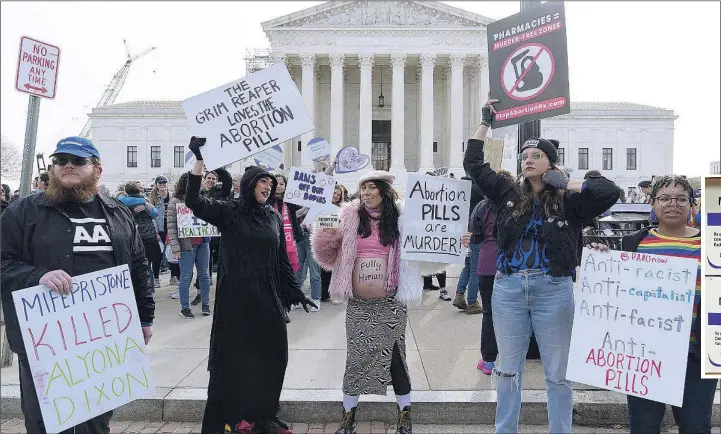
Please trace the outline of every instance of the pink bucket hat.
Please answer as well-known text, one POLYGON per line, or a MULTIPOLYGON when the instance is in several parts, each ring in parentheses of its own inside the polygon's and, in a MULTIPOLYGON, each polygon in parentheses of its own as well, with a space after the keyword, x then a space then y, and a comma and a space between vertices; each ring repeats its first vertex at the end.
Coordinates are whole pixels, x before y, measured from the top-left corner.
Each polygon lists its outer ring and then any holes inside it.
POLYGON ((359 178, 358 185, 359 190, 363 183, 370 181, 383 181, 391 185, 394 183, 395 176, 389 172, 385 171, 377 170, 373 170, 363 175, 359 178))

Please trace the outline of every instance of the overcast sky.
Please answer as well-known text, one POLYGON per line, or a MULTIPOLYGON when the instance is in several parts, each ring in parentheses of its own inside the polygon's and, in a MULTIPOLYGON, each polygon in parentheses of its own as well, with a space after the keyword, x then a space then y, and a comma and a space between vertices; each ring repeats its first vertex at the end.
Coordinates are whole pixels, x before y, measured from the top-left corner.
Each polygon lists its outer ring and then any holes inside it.
MULTIPOLYGON (((41 101, 36 151, 49 153, 60 138, 79 134, 87 119, 87 113, 94 107, 116 71, 123 65, 126 56, 122 40, 127 39, 133 54, 155 45, 157 50, 133 64, 126 82, 116 102, 136 100, 181 100, 241 77, 245 70, 244 58, 246 48, 263 48, 269 46, 261 27, 261 22, 317 5, 323 2, 58 2, 0 2, 1 57, 1 133, 22 147, 29 96, 14 90, 19 38, 25 35, 60 46, 61 54, 56 99, 41 101)), ((575 101, 624 101, 673 109, 679 117, 676 121, 674 167, 677 173, 695 176, 708 173, 710 161, 718 160, 721 148, 719 132, 720 30, 720 2, 566 2, 571 98, 575 101)), ((519 2, 456 2, 444 3, 499 20, 520 10, 519 2)))

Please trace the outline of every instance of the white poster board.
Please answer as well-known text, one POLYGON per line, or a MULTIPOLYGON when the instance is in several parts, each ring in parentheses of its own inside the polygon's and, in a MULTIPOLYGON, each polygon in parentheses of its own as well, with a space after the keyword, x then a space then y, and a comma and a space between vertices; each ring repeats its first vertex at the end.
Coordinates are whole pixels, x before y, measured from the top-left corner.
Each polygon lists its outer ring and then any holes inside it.
POLYGON ((150 395, 155 389, 140 322, 130 273, 127 264, 103 270, 73 277, 71 295, 64 296, 41 285, 13 292, 13 298, 45 426, 48 432, 57 433, 139 398, 150 395))
POLYGON ((332 204, 332 200, 335 184, 332 176, 320 172, 314 173, 310 170, 306 170, 296 167, 292 167, 288 173, 288 182, 285 193, 284 199, 286 202, 311 208, 328 205, 332 204))
POLYGON ((401 257, 410 260, 428 261, 452 264, 463 264, 465 260, 465 249, 461 244, 460 237, 467 233, 471 191, 471 181, 409 173, 406 186, 405 203, 403 214, 403 224, 401 236, 401 257))
POLYGON ((313 122, 305 107, 303 100, 285 65, 276 64, 181 102, 189 124, 191 135, 204 137, 208 140, 202 149, 203 156, 207 170, 213 170, 250 156, 314 129, 313 122))
POLYGON ((575 312, 566 379, 605 389, 678 406, 682 406, 694 298, 699 262, 693 259, 615 251, 603 253, 584 247, 580 269, 580 278, 575 291, 575 312))
POLYGON ((702 305, 702 330, 701 353, 704 360, 702 372, 702 378, 713 379, 721 379, 721 276, 706 276, 702 294, 704 298, 704 302, 702 305))
POLYGON ((330 205, 326 204, 325 206, 315 206, 309 209, 304 219, 303 220, 303 224, 309 227, 314 227, 315 223, 319 217, 323 216, 327 216, 333 214, 337 214, 340 212, 340 208, 334 205, 330 205))
POLYGON ((198 237, 218 237, 220 234, 217 228, 201 219, 194 216, 193 211, 183 203, 178 202, 177 205, 177 220, 178 238, 198 237))
POLYGON ((282 169, 283 163, 283 151, 280 145, 276 145, 263 151, 253 155, 252 159, 256 165, 264 168, 269 171, 280 169, 282 169))
POLYGON ((330 163, 331 146, 328 141, 322 138, 312 138, 308 143, 305 148, 311 160, 327 167, 330 163))
POLYGON ((704 240, 703 247, 707 261, 704 268, 704 275, 709 276, 721 276, 721 177, 717 176, 713 177, 705 177, 703 183, 704 183, 701 203, 703 210, 701 221, 704 234, 704 240))

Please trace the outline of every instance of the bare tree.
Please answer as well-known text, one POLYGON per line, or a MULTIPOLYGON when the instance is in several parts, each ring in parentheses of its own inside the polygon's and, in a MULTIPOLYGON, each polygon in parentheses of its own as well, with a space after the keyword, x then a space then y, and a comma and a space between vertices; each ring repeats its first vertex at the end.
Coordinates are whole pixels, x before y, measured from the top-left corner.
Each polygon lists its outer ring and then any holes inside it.
POLYGON ((22 165, 22 153, 21 149, 15 146, 5 135, 0 136, 1 141, 0 156, 0 176, 4 179, 19 179, 20 177, 22 165))

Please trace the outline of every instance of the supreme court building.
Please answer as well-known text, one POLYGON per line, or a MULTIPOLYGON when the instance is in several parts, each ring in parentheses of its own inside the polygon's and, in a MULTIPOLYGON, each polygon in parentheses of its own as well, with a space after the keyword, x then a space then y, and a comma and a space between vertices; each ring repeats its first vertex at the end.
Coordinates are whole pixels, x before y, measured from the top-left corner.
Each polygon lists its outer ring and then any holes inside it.
MULTIPOLYGON (((283 143, 285 166, 312 166, 302 148, 313 137, 327 138, 335 151, 348 145, 371 157, 373 168, 393 171, 399 188, 404 190, 407 172, 427 172, 444 166, 459 179, 464 173, 462 166, 465 143, 480 123, 480 110, 489 95, 486 26, 492 19, 433 1, 334 1, 261 23, 271 48, 247 51, 246 74, 276 63, 285 63, 314 121, 315 130, 283 143)), ((541 130, 551 138, 560 138, 565 167, 574 169, 574 177, 596 168, 621 186, 629 188, 652 174, 672 173, 673 111, 629 103, 571 103, 571 114, 543 120, 541 130)), ((106 168, 101 181, 110 186, 128 176, 151 179, 157 173, 183 170, 183 154, 187 151, 188 133, 184 114, 178 101, 133 101, 93 110, 92 137, 105 156, 108 152, 117 168, 106 168)), ((515 168, 515 127, 492 131, 494 137, 505 139, 508 149, 504 151, 504 167, 515 168)), ((337 175, 338 180, 354 190, 358 174, 337 175)), ((243 161, 233 165, 233 171, 241 172, 243 161)))

